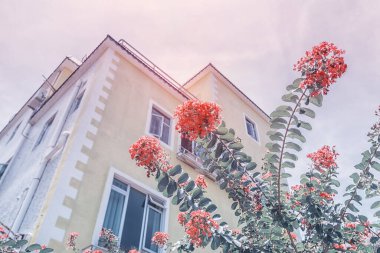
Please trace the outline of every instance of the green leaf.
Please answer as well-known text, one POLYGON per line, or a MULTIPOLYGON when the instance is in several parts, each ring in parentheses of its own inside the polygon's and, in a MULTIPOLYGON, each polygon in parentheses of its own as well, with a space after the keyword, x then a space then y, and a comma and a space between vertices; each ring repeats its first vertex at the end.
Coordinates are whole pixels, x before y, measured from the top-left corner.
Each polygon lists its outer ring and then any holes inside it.
POLYGON ((302 149, 298 144, 291 142, 286 142, 285 145, 286 148, 293 149, 297 151, 301 151, 302 149))
POLYGON ((288 173, 282 173, 281 176, 283 178, 288 178, 292 177, 292 175, 288 173))
POLYGON ((234 139, 234 135, 230 133, 227 133, 227 134, 220 136, 220 139, 228 142, 232 142, 234 139))
POLYGON ((287 124, 287 121, 285 119, 281 118, 273 118, 269 121, 272 123, 278 123, 287 124))
POLYGON ((284 158, 294 160, 292 161, 297 161, 298 159, 298 157, 294 154, 287 152, 284 153, 284 158))
POLYGON ((371 164, 372 168, 377 169, 375 170, 380 171, 380 163, 376 162, 377 161, 372 161, 371 164))
POLYGON ((374 214, 374 217, 380 218, 380 210, 378 211, 374 214))
POLYGON ((184 188, 186 192, 188 192, 192 191, 195 187, 195 182, 194 181, 190 181, 186 186, 185 188, 184 188))
POLYGON ((178 205, 181 201, 178 197, 177 195, 173 197, 171 201, 172 204, 174 205, 178 205))
POLYGON ((358 182, 360 177, 359 178, 359 174, 355 172, 356 173, 351 174, 350 177, 351 178, 352 178, 354 183, 357 183, 358 182))
POLYGON ((292 93, 288 93, 290 94, 286 94, 282 96, 282 100, 286 102, 290 102, 297 103, 297 101, 299 97, 296 95, 292 93))
POLYGON ((359 210, 354 206, 355 205, 351 203, 347 206, 348 208, 349 209, 354 212, 359 212, 359 210))
POLYGON ((183 201, 179 208, 179 209, 181 212, 185 212, 185 211, 189 210, 190 206, 189 206, 187 201, 183 201))
POLYGON ((285 117, 289 117, 292 115, 286 110, 276 110, 274 111, 270 114, 271 119, 272 118, 278 118, 285 117))
POLYGON ((207 198, 201 198, 198 204, 201 208, 202 207, 208 205, 211 201, 211 199, 207 198))
POLYGON ((166 190, 167 190, 168 195, 171 196, 172 196, 175 191, 177 190, 177 184, 174 180, 170 179, 169 183, 166 190))
POLYGON ((282 163, 282 167, 285 168, 295 168, 295 164, 291 162, 287 161, 286 161, 282 163))
POLYGON ((31 252, 37 250, 41 250, 41 246, 38 244, 33 244, 29 246, 24 250, 27 252, 31 252))
POLYGON ((211 141, 209 142, 206 148, 208 148, 209 149, 214 147, 217 141, 217 136, 216 135, 212 135, 211 141))
POLYGON ((315 118, 315 112, 312 110, 308 108, 302 107, 303 108, 299 108, 299 113, 302 114, 303 114, 311 118, 315 118))
POLYGON ((308 123, 303 121, 298 122, 300 123, 300 127, 301 127, 307 130, 312 130, 312 128, 311 124, 308 123))
POLYGON ((238 202, 233 202, 231 205, 231 209, 234 210, 235 210, 238 204, 238 202))
POLYGON ((216 205, 215 204, 211 204, 206 208, 206 212, 212 213, 213 212, 217 209, 216 205))
POLYGON ((222 126, 218 127, 218 129, 214 132, 219 135, 224 135, 228 133, 228 129, 226 127, 222 126))
POLYGON ((42 250, 38 253, 47 253, 52 252, 55 250, 51 248, 46 248, 42 250))
POLYGON ((375 209, 380 207, 380 201, 378 201, 374 202, 371 206, 371 209, 375 209))
POLYGON ((219 142, 216 148, 215 153, 215 158, 219 158, 221 155, 223 151, 223 143, 219 142))
POLYGON ((247 171, 255 169, 257 165, 255 162, 251 162, 247 164, 245 168, 247 169, 245 170, 249 170, 247 171))
POLYGON ((188 173, 185 173, 181 175, 178 179, 178 184, 181 184, 186 182, 189 178, 188 173))
POLYGON ((280 150, 281 146, 279 144, 275 143, 268 143, 264 146, 271 152, 280 152, 280 150))
POLYGON ((158 187, 157 185, 159 191, 162 192, 164 191, 169 183, 169 178, 167 174, 166 173, 162 175, 164 176, 159 180, 158 185, 158 187))
POLYGON ((183 172, 182 171, 181 165, 177 165, 175 166, 170 170, 169 170, 168 174, 171 176, 174 176, 183 172))
POLYGON ((316 95, 318 96, 311 97, 309 98, 311 103, 319 107, 323 106, 322 105, 323 99, 323 95, 321 94, 316 95))
POLYGON ((360 163, 354 166, 356 169, 361 170, 362 170, 366 168, 366 164, 362 162, 363 163, 360 163))
POLYGON ((304 142, 302 143, 306 142, 306 138, 302 135, 299 135, 295 133, 290 133, 286 136, 293 139, 297 139, 302 142, 304 142))
POLYGON ((240 150, 244 147, 241 142, 237 142, 229 144, 229 146, 227 146, 231 149, 238 150, 240 150))
POLYGON ((201 188, 196 188, 192 195, 192 198, 195 199, 199 199, 203 194, 203 192, 201 188))
POLYGON ((300 84, 304 79, 305 78, 298 78, 294 80, 292 84, 287 86, 286 89, 287 91, 291 91, 299 88, 300 84))
POLYGON ((286 129, 286 126, 284 124, 278 123, 272 123, 270 126, 271 129, 286 129))
POLYGON ((20 248, 28 243, 28 241, 26 240, 19 240, 15 243, 14 248, 20 248))
POLYGON ((212 238, 211 247, 212 250, 214 250, 218 249, 220 245, 220 241, 221 241, 219 236, 218 235, 214 235, 212 238))
POLYGON ((273 141, 282 141, 283 139, 283 135, 281 133, 277 132, 275 133, 274 133, 270 135, 269 134, 269 138, 273 141))

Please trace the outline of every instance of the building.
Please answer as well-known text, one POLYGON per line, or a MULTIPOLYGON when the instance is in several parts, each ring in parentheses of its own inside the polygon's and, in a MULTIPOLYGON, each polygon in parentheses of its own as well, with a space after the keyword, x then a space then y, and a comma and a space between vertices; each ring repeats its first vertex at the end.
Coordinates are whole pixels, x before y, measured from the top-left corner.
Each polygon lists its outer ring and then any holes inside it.
MULTIPOLYGON (((65 58, 56 69, 10 121, 0 133, 0 221, 19 233, 28 234, 32 241, 47 244, 60 252, 65 251, 64 242, 68 233, 74 231, 81 233, 78 243, 80 247, 98 243, 99 232, 103 226, 110 228, 119 236, 122 247, 136 246, 146 252, 158 252, 150 243, 151 235, 158 230, 168 232, 174 242, 185 234, 177 222, 178 207, 173 205, 156 190, 156 181, 147 178, 143 169, 136 166, 129 156, 128 149, 141 135, 153 135, 157 137, 170 155, 172 164, 180 164, 194 179, 197 173, 205 173, 193 152, 191 143, 182 140, 174 130, 174 121, 172 115, 177 105, 189 99, 196 97, 202 100, 214 101, 221 105, 224 119, 243 141, 247 151, 259 162, 264 155, 266 139, 265 133, 269 128, 269 117, 253 102, 212 65, 208 65, 184 84, 180 85, 140 53, 123 40, 117 41, 108 35, 82 63, 70 58, 65 58)), ((229 199, 209 177, 208 195, 220 209, 223 219, 233 226, 237 222, 229 208, 229 199)))

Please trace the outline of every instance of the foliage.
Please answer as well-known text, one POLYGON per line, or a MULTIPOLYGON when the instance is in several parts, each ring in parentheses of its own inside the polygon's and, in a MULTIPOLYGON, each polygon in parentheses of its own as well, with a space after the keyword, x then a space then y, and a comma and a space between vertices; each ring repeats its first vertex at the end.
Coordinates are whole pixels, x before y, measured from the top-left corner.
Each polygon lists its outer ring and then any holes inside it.
MULTIPOLYGON (((362 153, 362 161, 354 167, 359 170, 351 175, 352 184, 348 186, 344 195, 346 199, 343 203, 338 203, 336 197, 340 183, 338 179, 339 170, 336 161, 338 154, 333 147, 325 146, 308 156, 312 163, 301 177, 300 184, 289 187, 287 181, 296 165, 297 155, 306 139, 303 133, 312 129, 309 119, 316 118, 312 106, 322 106, 323 96, 327 94, 331 85, 345 72, 347 67, 343 57, 344 52, 331 43, 323 42, 315 47, 296 63, 294 69, 301 72, 301 77, 285 88, 288 93, 281 97, 285 104, 278 107, 270 115, 271 130, 267 133, 271 141, 265 145, 268 151, 263 159, 264 163, 260 171, 250 155, 243 151, 244 146, 236 135, 234 129, 228 128, 224 122, 217 126, 217 120, 209 120, 198 113, 198 108, 202 108, 203 102, 197 101, 186 102, 178 108, 175 114, 179 119, 180 125, 176 127, 183 135, 196 140, 205 171, 216 176, 215 181, 232 201, 231 208, 238 220, 239 229, 230 229, 226 222, 221 221, 221 215, 217 213, 217 207, 206 194, 207 185, 200 182, 199 177, 194 182, 179 164, 166 171, 160 169, 160 164, 156 165, 156 170, 151 173, 155 175, 158 189, 163 195, 172 199, 172 204, 178 205, 179 211, 178 222, 184 227, 186 236, 178 242, 168 242, 164 247, 174 250, 190 252, 196 248, 209 246, 214 250, 228 252, 372 252, 375 245, 380 239, 376 224, 370 224, 368 218, 359 213, 358 205, 362 204, 362 197, 372 198, 380 196, 379 183, 373 171, 380 171, 380 153, 379 149, 380 121, 373 126, 368 136, 370 144, 369 149, 362 153), (197 121, 197 127, 185 127, 197 121)), ((380 208, 380 201, 374 201, 371 208, 376 209, 380 208)), ((380 211, 376 211, 374 215, 379 218, 380 211)), ((139 157, 133 157, 139 163, 139 157)))

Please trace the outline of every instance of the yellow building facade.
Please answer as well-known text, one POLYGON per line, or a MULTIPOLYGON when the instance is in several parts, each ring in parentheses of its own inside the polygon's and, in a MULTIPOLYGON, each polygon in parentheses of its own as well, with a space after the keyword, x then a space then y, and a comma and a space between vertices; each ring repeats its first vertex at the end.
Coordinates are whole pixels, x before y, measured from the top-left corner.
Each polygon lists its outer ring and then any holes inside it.
MULTIPOLYGON (((84 62, 73 68, 61 67, 61 75, 53 80, 53 86, 58 88, 37 107, 28 114, 24 114, 22 109, 14 119, 27 117, 31 128, 30 136, 37 139, 41 137, 37 128, 41 131, 48 127, 49 132, 44 134, 42 142, 50 142, 46 147, 47 151, 41 151, 41 160, 35 163, 46 167, 42 174, 39 169, 35 169, 42 182, 35 187, 30 186, 14 210, 20 210, 24 217, 16 216, 9 220, 7 225, 22 233, 29 232, 32 241, 47 244, 58 252, 65 252, 65 240, 68 232, 80 232, 78 243, 81 248, 91 244, 97 245, 101 228, 105 226, 113 229, 120 239, 121 245, 128 249, 133 245, 144 252, 159 252, 156 248, 150 245, 151 234, 158 229, 169 233, 171 241, 180 240, 184 235, 183 228, 177 223, 178 206, 175 206, 156 189, 157 182, 152 178, 147 178, 144 169, 136 166, 129 156, 128 149, 142 135, 153 135, 160 139, 162 146, 170 155, 172 164, 181 164, 183 169, 194 179, 198 173, 206 173, 188 145, 184 146, 179 134, 175 132, 175 121, 173 114, 176 107, 187 100, 196 98, 206 101, 213 101, 221 105, 223 118, 228 127, 235 128, 237 136, 241 138, 247 152, 259 164, 266 151, 265 145, 267 141, 266 132, 269 128, 269 117, 255 104, 211 64, 207 66, 183 85, 178 84, 151 62, 124 41, 116 41, 108 35, 84 62), (44 173, 48 173, 49 177, 44 180, 44 173), (60 107, 65 113, 60 116, 60 107)), ((233 227, 237 226, 236 219, 230 208, 231 203, 212 177, 207 177, 207 194, 217 206, 223 220, 233 227)), ((5 189, 12 179, 12 170, 17 170, 18 165, 9 163, 5 173, 0 180, 0 190, 5 189)), ((11 121, 0 135, 0 140, 9 138, 17 123, 11 121)), ((10 190, 0 193, 0 202, 4 197, 6 203, 12 202, 6 197, 16 193, 10 190)), ((20 140, 18 152, 25 147, 23 152, 33 152, 31 146, 29 151, 24 140, 20 140)), ((2 206, 3 211, 8 209, 2 206)))

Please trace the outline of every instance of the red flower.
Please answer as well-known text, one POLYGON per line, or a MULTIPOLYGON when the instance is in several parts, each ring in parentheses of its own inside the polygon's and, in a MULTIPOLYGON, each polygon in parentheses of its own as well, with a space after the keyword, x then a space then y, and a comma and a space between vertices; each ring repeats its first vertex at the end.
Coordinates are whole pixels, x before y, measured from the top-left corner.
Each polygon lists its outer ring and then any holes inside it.
POLYGON ((297 239, 297 235, 295 233, 291 232, 290 231, 290 235, 293 240, 296 240, 297 239))
POLYGON ((203 210, 197 210, 190 213, 190 217, 189 221, 185 224, 185 231, 189 238, 191 243, 192 243, 197 247, 201 246, 203 239, 201 238, 206 237, 210 238, 212 235, 212 229, 218 229, 219 225, 216 221, 212 219, 210 213, 207 212, 203 210))
POLYGON ((204 189, 207 188, 207 184, 205 180, 205 177, 202 175, 198 175, 196 179, 195 180, 195 184, 199 187, 204 189))
POLYGON ((78 232, 73 232, 69 233, 69 236, 66 243, 67 247, 74 249, 75 249, 76 245, 76 239, 78 238, 79 234, 78 232))
POLYGON ((178 121, 176 125, 176 130, 183 135, 182 136, 191 140, 196 140, 198 137, 203 138, 209 133, 216 130, 217 127, 221 122, 220 108, 217 104, 209 102, 202 102, 194 100, 190 100, 177 107, 174 116, 178 118, 178 121))
POLYGON ((136 249, 132 249, 127 252, 129 253, 141 253, 136 249))
POLYGON ((336 159, 339 154, 335 151, 334 146, 331 148, 326 145, 321 148, 320 149, 313 153, 308 154, 307 157, 311 159, 312 160, 315 167, 321 172, 323 172, 322 168, 323 169, 329 169, 337 167, 336 160, 336 159))
POLYGON ((186 221, 186 213, 184 212, 180 212, 178 215, 177 219, 178 219, 179 224, 183 225, 181 226, 185 225, 186 221))
POLYGON ((332 195, 325 192, 321 192, 320 194, 320 198, 321 197, 327 200, 332 200, 333 195, 332 197, 332 195))
POLYGON ((313 47, 312 51, 307 51, 306 56, 301 58, 294 66, 294 70, 300 71, 305 78, 305 80, 300 83, 300 89, 311 88, 311 96, 315 96, 323 92, 324 96, 328 93, 330 85, 336 81, 336 79, 341 77, 346 70, 347 66, 344 61, 343 55, 345 51, 337 48, 333 43, 323 42, 318 45, 313 47))
POLYGON ((136 160, 136 164, 139 166, 143 166, 147 171, 147 175, 148 177, 152 174, 156 172, 157 168, 165 172, 166 172, 173 167, 168 163, 168 157, 160 145, 158 140, 154 137, 147 136, 143 136, 130 147, 129 152, 132 159, 136 160))
POLYGON ((169 239, 169 237, 167 233, 161 232, 156 232, 152 238, 152 242, 160 247, 164 247, 168 241, 169 239))

